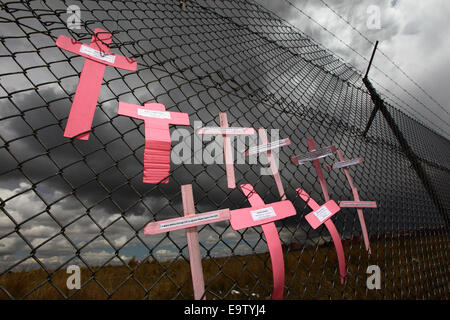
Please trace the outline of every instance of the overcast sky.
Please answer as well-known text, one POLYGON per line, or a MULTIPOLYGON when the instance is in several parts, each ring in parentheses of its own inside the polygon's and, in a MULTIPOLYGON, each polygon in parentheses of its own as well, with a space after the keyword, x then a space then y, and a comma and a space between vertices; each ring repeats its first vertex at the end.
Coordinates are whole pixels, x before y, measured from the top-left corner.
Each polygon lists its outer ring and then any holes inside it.
POLYGON ((293 25, 354 66, 364 75, 368 62, 347 47, 346 44, 369 60, 374 46, 351 28, 343 19, 347 20, 357 30, 372 42, 379 41, 378 50, 369 77, 391 91, 393 94, 385 92, 381 87, 374 83, 376 89, 402 105, 404 111, 414 114, 416 118, 445 136, 450 137, 450 90, 448 90, 450 81, 450 39, 448 35, 450 31, 450 1, 444 0, 415 1, 409 0, 280 0, 255 0, 260 4, 274 12, 293 25), (380 29, 367 28, 374 16, 373 4, 380 8, 380 29), (440 106, 433 101, 380 53, 385 54, 399 66, 407 75, 424 89, 440 106), (410 93, 405 92, 374 67, 375 65, 410 93), (308 15, 336 36, 332 35, 305 15, 308 15), (332 10, 338 13, 342 18, 337 15, 332 10), (337 39, 341 39, 345 44, 337 39))

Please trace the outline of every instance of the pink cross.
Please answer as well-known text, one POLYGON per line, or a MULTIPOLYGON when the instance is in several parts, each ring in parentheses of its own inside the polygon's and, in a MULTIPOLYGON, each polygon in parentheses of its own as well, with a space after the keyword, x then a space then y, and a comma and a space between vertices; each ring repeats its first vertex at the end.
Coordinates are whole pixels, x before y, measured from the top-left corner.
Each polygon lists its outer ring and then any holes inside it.
POLYGON ((339 265, 340 271, 340 275, 341 283, 343 284, 345 280, 346 274, 346 266, 344 253, 342 243, 338 232, 334 224, 330 218, 336 213, 340 211, 340 207, 332 200, 327 201, 323 206, 319 206, 316 201, 309 196, 305 191, 300 188, 296 189, 297 193, 308 205, 313 211, 304 217, 306 219, 313 229, 317 229, 320 225, 324 224, 328 230, 332 238, 337 254, 339 265))
POLYGON ((296 214, 296 210, 290 200, 284 200, 266 205, 250 184, 243 184, 241 188, 251 205, 251 208, 243 208, 230 211, 231 217, 230 221, 233 231, 256 226, 261 226, 263 230, 269 250, 272 266, 274 289, 273 287, 272 298, 276 300, 282 300, 283 296, 285 277, 284 262, 282 248, 278 233, 274 221, 280 220, 296 214))
POLYGON ((370 256, 371 253, 370 244, 367 230, 363 213, 362 208, 377 208, 377 205, 375 201, 360 201, 359 195, 357 189, 354 185, 348 169, 349 166, 358 164, 362 162, 362 158, 358 158, 350 160, 345 160, 341 150, 337 150, 337 154, 340 161, 336 163, 329 167, 329 169, 337 169, 342 168, 345 174, 351 188, 354 197, 354 201, 340 201, 339 204, 341 208, 347 207, 348 208, 356 208, 362 231, 366 250, 370 256))
POLYGON ((233 154, 231 144, 230 135, 253 135, 255 132, 253 128, 229 127, 226 113, 219 113, 220 127, 205 127, 197 129, 197 134, 208 134, 217 135, 222 134, 223 140, 223 146, 228 186, 228 188, 233 189, 236 187, 235 180, 234 167, 233 154))
POLYGON ((291 139, 287 138, 269 143, 268 142, 266 130, 263 128, 259 128, 258 133, 261 140, 262 144, 255 147, 252 147, 247 150, 243 151, 246 156, 266 152, 269 164, 277 186, 278 191, 282 200, 286 200, 286 196, 284 190, 277 164, 272 154, 272 150, 286 146, 290 144, 290 140, 291 139))
POLYGON ((169 125, 190 125, 188 114, 179 112, 167 112, 163 104, 147 102, 142 106, 121 102, 119 102, 118 114, 142 120, 144 120, 145 130, 144 168, 143 177, 143 183, 168 183, 169 179, 170 163, 171 141, 169 125))
POLYGON ((69 115, 64 134, 65 137, 74 138, 82 140, 88 140, 99 95, 106 65, 127 70, 134 71, 138 68, 135 60, 111 53, 108 46, 111 42, 112 38, 112 34, 104 30, 96 28, 90 44, 86 45, 80 42, 62 35, 57 38, 56 45, 60 48, 82 56, 86 58, 83 68, 81 72, 80 78, 69 115))
POLYGON ((186 229, 186 234, 188 245, 190 263, 194 294, 195 300, 205 300, 205 289, 201 259, 197 226, 228 220, 230 219, 230 213, 229 209, 220 210, 199 214, 195 214, 194 200, 193 197, 192 185, 183 185, 181 187, 184 215, 184 217, 169 219, 164 221, 148 223, 144 229, 144 235, 153 235, 182 229, 186 229))
MULTIPOLYGON (((313 138, 308 138, 308 144, 310 152, 297 156, 291 158, 291 162, 295 164, 301 164, 312 161, 315 168, 322 191, 326 202, 326 206, 330 202, 330 198, 328 192, 321 165, 319 159, 333 154, 337 150, 333 145, 322 149, 316 149, 313 138)), ((341 283, 344 283, 346 275, 346 266, 342 243, 338 232, 334 224, 329 218, 339 210, 338 210, 322 221, 319 220, 320 224, 310 216, 312 219, 307 219, 311 226, 315 229, 324 222, 332 238, 337 254, 341 279, 341 283)), ((297 192, 303 200, 308 199, 315 202, 308 203, 313 210, 318 209, 318 204, 305 193, 302 189, 297 189, 297 192), (302 197, 305 195, 306 194, 306 198, 302 197)), ((336 209, 333 205, 330 209, 336 209)))

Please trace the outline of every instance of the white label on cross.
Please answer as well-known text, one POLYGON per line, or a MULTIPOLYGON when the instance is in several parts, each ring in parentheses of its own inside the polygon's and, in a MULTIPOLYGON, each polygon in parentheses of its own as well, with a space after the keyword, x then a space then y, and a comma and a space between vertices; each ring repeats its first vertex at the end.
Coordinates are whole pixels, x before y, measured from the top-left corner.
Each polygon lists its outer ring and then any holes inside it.
POLYGON ((259 210, 250 211, 251 214, 254 221, 256 221, 276 216, 276 214, 272 207, 266 207, 268 208, 257 209, 259 210))
POLYGON ((372 205, 372 203, 368 202, 361 201, 359 202, 345 201, 341 201, 341 204, 346 206, 361 207, 366 207, 370 205, 372 205))
POLYGON ((333 169, 336 169, 345 167, 358 164, 360 163, 360 159, 358 158, 354 159, 345 161, 338 162, 333 164, 333 169))
POLYGON ((328 208, 324 206, 319 209, 315 211, 314 210, 314 214, 320 222, 322 222, 332 215, 332 212, 328 210, 328 208))
POLYGON ((115 56, 111 54, 104 53, 87 46, 83 45, 81 45, 80 52, 92 57, 111 63, 114 63, 115 59, 115 56))
POLYGON ((186 217, 186 219, 179 220, 160 224, 160 228, 161 230, 174 227, 183 226, 200 222, 212 220, 220 218, 220 217, 219 213, 215 212, 217 213, 213 213, 201 216, 186 217))
POLYGON ((248 152, 249 154, 249 155, 257 153, 263 152, 277 148, 281 147, 287 144, 286 139, 284 139, 282 140, 277 141, 264 145, 257 146, 255 147, 251 147, 248 152))
POLYGON ((239 128, 231 127, 227 128, 213 127, 204 127, 203 129, 203 133, 208 135, 208 131, 211 132, 231 133, 240 132, 245 132, 246 128, 239 128))
POLYGON ((142 109, 138 109, 138 115, 141 116, 153 118, 164 119, 171 119, 170 114, 170 112, 158 111, 154 110, 142 109))
POLYGON ((306 162, 311 161, 332 155, 333 153, 332 147, 327 147, 314 151, 305 153, 298 156, 298 164, 302 164, 306 162))

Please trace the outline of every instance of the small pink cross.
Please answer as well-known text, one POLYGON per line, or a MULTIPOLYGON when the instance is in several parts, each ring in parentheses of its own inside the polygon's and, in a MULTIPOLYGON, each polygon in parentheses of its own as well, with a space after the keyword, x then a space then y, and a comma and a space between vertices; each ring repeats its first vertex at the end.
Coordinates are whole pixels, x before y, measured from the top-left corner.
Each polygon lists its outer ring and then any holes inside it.
POLYGON ((346 268, 345 257, 341 240, 338 232, 334 224, 330 218, 336 213, 340 211, 340 207, 332 200, 327 201, 323 206, 319 206, 316 201, 309 196, 303 189, 296 189, 297 193, 308 205, 313 211, 304 217, 306 219, 313 229, 317 229, 320 225, 324 224, 328 230, 332 238, 337 254, 340 272, 340 277, 342 285, 345 281, 346 273, 346 268))
POLYGON ((286 146, 290 145, 290 140, 291 139, 287 138, 269 143, 268 142, 266 130, 263 128, 259 128, 258 133, 261 140, 262 144, 255 147, 252 147, 247 150, 243 151, 246 156, 266 152, 269 164, 277 186, 278 191, 282 200, 286 200, 286 196, 284 190, 277 164, 272 154, 272 150, 286 146))
MULTIPOLYGON (((301 164, 312 161, 325 199, 326 203, 330 202, 330 198, 328 192, 321 165, 319 159, 332 155, 336 150, 335 145, 320 149, 316 149, 313 138, 308 139, 309 152, 298 156, 292 157, 291 162, 295 164, 301 164)), ((342 243, 338 231, 333 223, 329 218, 333 215, 330 215, 326 220, 320 221, 320 224, 310 215, 311 219, 308 221, 314 229, 324 223, 330 233, 336 249, 340 271, 341 283, 344 283, 346 272, 346 266, 342 243)), ((318 207, 317 203, 312 199, 301 189, 297 189, 297 193, 301 196, 303 200, 310 199, 311 203, 310 207, 314 210, 318 207), (305 198, 301 195, 306 194, 306 198, 305 198)))
POLYGON ((80 78, 69 115, 64 134, 65 137, 74 138, 82 140, 88 140, 99 95, 106 65, 127 70, 134 71, 137 69, 137 61, 126 57, 111 53, 108 46, 111 42, 112 38, 112 34, 102 29, 96 28, 90 44, 86 45, 80 42, 62 35, 57 38, 56 45, 60 48, 82 56, 86 58, 83 68, 81 72, 80 78))
POLYGON ((197 129, 197 134, 206 134, 217 135, 222 134, 223 140, 223 145, 225 162, 227 178, 228 188, 233 189, 236 187, 235 181, 234 166, 233 155, 230 137, 230 135, 253 135, 255 132, 253 128, 229 127, 226 113, 219 113, 220 127, 205 127, 197 129))
POLYGON ((362 158, 358 158, 350 160, 345 160, 341 150, 337 150, 337 154, 340 161, 329 166, 329 170, 342 168, 345 174, 351 188, 354 197, 354 201, 338 201, 341 208, 347 207, 348 208, 356 208, 362 231, 366 250, 370 256, 371 251, 369 239, 362 208, 377 208, 377 205, 375 201, 360 201, 359 195, 357 189, 354 185, 348 169, 349 166, 358 164, 362 162, 362 158))
POLYGON ((279 237, 274 221, 280 220, 296 214, 296 210, 290 200, 284 200, 266 205, 250 184, 242 184, 241 188, 251 205, 251 208, 243 208, 230 211, 231 217, 230 222, 233 230, 239 230, 244 228, 248 228, 256 226, 261 226, 263 230, 269 250, 272 266, 274 289, 273 287, 272 298, 276 300, 283 300, 283 295, 285 278, 284 261, 281 243, 279 237))
POLYGON ((169 125, 190 125, 188 114, 179 112, 168 112, 163 104, 147 102, 142 106, 121 102, 119 102, 118 114, 142 120, 144 120, 145 130, 144 168, 143 177, 143 183, 168 183, 169 179, 170 165, 171 139, 170 134, 169 125))
POLYGON ((184 217, 169 219, 164 221, 154 222, 147 224, 144 229, 144 236, 153 235, 182 229, 186 229, 186 234, 188 245, 190 263, 194 294, 196 300, 203 300, 207 299, 204 297, 205 289, 201 259, 197 226, 228 220, 230 219, 230 210, 226 209, 203 213, 199 214, 195 214, 194 200, 193 197, 192 185, 183 185, 181 187, 184 215, 184 217))

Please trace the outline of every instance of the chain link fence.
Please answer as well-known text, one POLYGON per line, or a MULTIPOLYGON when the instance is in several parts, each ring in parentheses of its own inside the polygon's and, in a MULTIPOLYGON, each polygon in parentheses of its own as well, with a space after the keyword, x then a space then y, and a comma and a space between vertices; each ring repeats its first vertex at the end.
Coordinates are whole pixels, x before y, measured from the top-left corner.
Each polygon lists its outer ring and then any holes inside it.
MULTIPOLYGON (((240 189, 227 189, 224 164, 205 165, 198 161, 217 141, 194 135, 194 127, 172 131, 172 154, 178 153, 182 163, 172 163, 169 184, 143 184, 142 179, 144 140, 144 122, 117 115, 118 101, 142 105, 148 101, 164 103, 168 111, 188 112, 192 124, 217 126, 219 112, 226 112, 231 126, 266 128, 270 136, 289 137, 293 143, 279 151, 280 171, 287 197, 295 206, 298 215, 276 223, 284 249, 286 268, 285 298, 290 299, 447 299, 449 294, 448 235, 447 214, 450 206, 449 141, 392 105, 386 105, 389 112, 421 164, 442 206, 436 206, 382 115, 378 112, 366 136, 361 136, 374 106, 360 73, 277 16, 252 1, 185 1, 184 8, 176 1, 1 1, 0 16, 1 35, 0 54, 1 72, 0 95, 0 299, 193 299, 187 247, 184 231, 149 237, 143 236, 143 228, 147 223, 183 215, 180 185, 192 183, 197 212, 226 208, 234 209, 250 206, 240 189), (363 164, 349 168, 362 200, 378 201, 378 209, 364 209, 372 250, 371 257, 365 251, 356 210, 343 208, 333 219, 342 238, 347 261, 348 279, 344 285, 340 285, 336 254, 326 228, 311 229, 304 217, 310 210, 294 191, 301 187, 321 204, 323 199, 312 163, 294 167, 289 157, 307 150, 306 139, 314 137, 317 147, 333 144, 348 158, 363 157, 363 164), (113 33, 111 51, 137 60, 138 68, 135 73, 107 66, 89 141, 81 141, 62 137, 84 59, 55 47, 56 38, 62 34, 88 44, 95 28, 101 28, 113 33), (366 285, 368 265, 379 265, 381 272, 381 289, 371 291, 366 285), (68 265, 81 266, 81 288, 72 290, 66 287, 68 265), (66 11, 71 4, 80 7, 80 29, 69 29, 67 22, 76 18, 66 11), (192 155, 182 154, 180 145, 201 145, 192 155)), ((270 260, 261 227, 233 231, 227 221, 199 228, 207 299, 265 299, 270 297, 272 282, 270 260)), ((260 174, 267 163, 262 159, 235 165, 237 185, 251 183, 267 204, 280 199, 272 177, 260 174)), ((352 200, 352 194, 342 170, 324 171, 331 198, 335 200, 352 200)), ((333 156, 321 160, 323 168, 338 160, 333 156)), ((239 141, 235 141, 235 154, 239 156, 239 141)))

